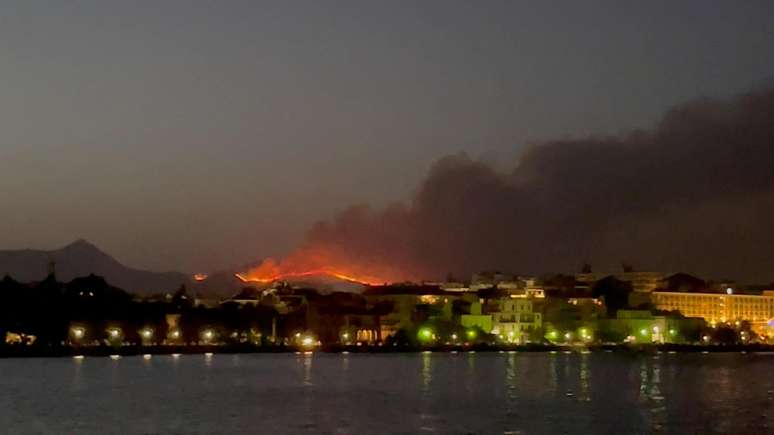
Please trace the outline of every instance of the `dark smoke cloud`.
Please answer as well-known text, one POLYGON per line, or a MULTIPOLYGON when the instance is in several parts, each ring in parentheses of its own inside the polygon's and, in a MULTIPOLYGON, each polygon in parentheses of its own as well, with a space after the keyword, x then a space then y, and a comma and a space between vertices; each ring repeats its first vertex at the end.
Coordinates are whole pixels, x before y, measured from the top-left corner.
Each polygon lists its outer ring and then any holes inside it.
POLYGON ((379 211, 357 205, 312 228, 300 250, 323 252, 330 263, 353 264, 376 274, 412 279, 437 279, 452 273, 462 277, 479 270, 496 269, 525 273, 574 272, 586 261, 599 269, 612 269, 627 261, 640 270, 688 271, 712 278, 732 277, 769 282, 774 276, 774 89, 748 94, 730 101, 702 100, 674 107, 653 130, 636 132, 627 136, 550 141, 528 148, 512 173, 501 173, 462 154, 446 157, 437 162, 409 205, 396 204, 379 211))

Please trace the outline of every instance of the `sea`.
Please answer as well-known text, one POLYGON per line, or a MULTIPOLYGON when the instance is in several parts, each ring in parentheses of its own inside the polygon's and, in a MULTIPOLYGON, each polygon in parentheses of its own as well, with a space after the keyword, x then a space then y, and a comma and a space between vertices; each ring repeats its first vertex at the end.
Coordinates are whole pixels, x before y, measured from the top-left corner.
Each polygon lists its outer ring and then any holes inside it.
POLYGON ((324 353, 171 355, 115 357, 0 359, 0 433, 15 434, 655 434, 774 434, 774 353, 680 353, 638 354, 594 352, 463 352, 451 353, 334 354, 324 353))

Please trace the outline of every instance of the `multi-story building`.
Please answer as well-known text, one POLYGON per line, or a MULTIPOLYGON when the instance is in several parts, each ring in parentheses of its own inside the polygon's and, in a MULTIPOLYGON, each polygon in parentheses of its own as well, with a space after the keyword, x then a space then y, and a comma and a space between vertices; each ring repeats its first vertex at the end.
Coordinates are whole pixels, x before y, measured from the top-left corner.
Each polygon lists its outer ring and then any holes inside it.
POLYGON ((462 298, 465 293, 446 291, 437 286, 417 285, 394 285, 390 286, 375 286, 369 287, 364 291, 363 295, 368 302, 369 306, 387 305, 390 310, 380 318, 380 332, 379 336, 383 339, 395 334, 398 330, 415 327, 425 321, 434 319, 451 321, 453 313, 453 302, 462 298))
POLYGON ((774 328, 774 291, 764 291, 759 295, 735 294, 731 291, 724 293, 691 293, 655 291, 651 295, 651 300, 655 307, 662 310, 676 310, 688 317, 701 317, 711 324, 740 321, 749 321, 754 331, 760 334, 768 335, 774 328))
POLYGON ((509 342, 518 342, 522 343, 535 338, 533 332, 542 327, 542 314, 533 310, 533 298, 504 297, 496 299, 489 302, 487 306, 487 310, 492 316, 492 333, 509 342))
POLYGON ((611 274, 589 273, 585 273, 577 274, 575 277, 578 282, 585 283, 591 285, 595 282, 600 280, 608 276, 612 276, 619 280, 631 283, 632 289, 636 292, 649 292, 661 287, 664 280, 668 275, 661 272, 648 272, 644 271, 640 272, 631 271, 611 274))

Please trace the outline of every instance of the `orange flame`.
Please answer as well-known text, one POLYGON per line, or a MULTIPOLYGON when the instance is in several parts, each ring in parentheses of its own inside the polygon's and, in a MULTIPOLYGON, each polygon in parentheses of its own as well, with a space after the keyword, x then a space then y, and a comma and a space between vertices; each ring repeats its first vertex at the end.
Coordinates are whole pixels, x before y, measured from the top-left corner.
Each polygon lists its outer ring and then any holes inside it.
POLYGON ((334 277, 342 280, 365 285, 376 285, 382 282, 370 281, 341 273, 324 269, 318 269, 316 270, 312 270, 300 272, 292 272, 282 273, 267 277, 256 276, 250 273, 243 274, 237 273, 235 276, 244 282, 251 282, 268 283, 293 278, 299 278, 311 276, 318 276, 322 275, 334 277))
POLYGON ((203 273, 198 273, 193 276, 193 277, 195 281, 200 282, 206 280, 208 277, 208 275, 203 273))
POLYGON ((280 263, 272 259, 266 259, 258 266, 244 273, 237 273, 236 277, 244 282, 268 283, 288 279, 315 276, 327 276, 354 283, 366 285, 376 285, 388 282, 383 275, 361 272, 367 268, 355 266, 317 266, 322 262, 322 258, 306 254, 297 253, 280 263))

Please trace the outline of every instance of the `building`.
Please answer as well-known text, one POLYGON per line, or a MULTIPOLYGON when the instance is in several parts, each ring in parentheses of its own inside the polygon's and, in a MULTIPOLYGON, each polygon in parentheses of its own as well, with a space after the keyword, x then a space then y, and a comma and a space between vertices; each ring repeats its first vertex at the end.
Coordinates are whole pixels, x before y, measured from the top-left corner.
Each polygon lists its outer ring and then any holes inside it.
POLYGON ((661 272, 649 272, 643 271, 641 272, 629 271, 611 274, 589 273, 584 273, 576 274, 575 278, 578 282, 587 284, 591 286, 598 281, 611 275, 618 280, 630 283, 634 292, 650 292, 662 286, 664 279, 669 275, 661 272))
POLYGON ((370 286, 362 293, 370 307, 381 306, 384 313, 380 318, 379 336, 383 339, 395 334, 401 329, 411 329, 428 320, 441 320, 451 322, 453 318, 453 302, 462 299, 466 293, 447 291, 437 286, 421 285, 388 285, 386 286, 370 286))
POLYGON ((657 309, 671 311, 677 310, 686 317, 700 317, 712 324, 741 321, 750 321, 753 331, 762 335, 769 335, 774 324, 774 291, 764 291, 759 295, 735 294, 731 291, 724 293, 692 293, 655 291, 651 295, 651 301, 657 309))
POLYGON ((471 302, 469 309, 469 313, 462 314, 460 317, 460 325, 466 328, 478 328, 487 333, 491 332, 493 327, 491 314, 485 314, 483 311, 483 307, 484 299, 479 299, 471 302))
POLYGON ((509 297, 504 297, 488 301, 487 311, 492 317, 492 326, 491 333, 498 336, 502 339, 511 342, 524 343, 532 339, 536 339, 534 332, 542 328, 542 314, 533 310, 534 307, 532 298, 509 297))
POLYGON ((704 325, 704 320, 696 318, 685 318, 677 316, 654 315, 650 310, 623 310, 618 310, 615 319, 606 319, 598 321, 598 335, 615 341, 624 341, 634 343, 666 343, 692 341, 696 338, 695 336, 704 325))

